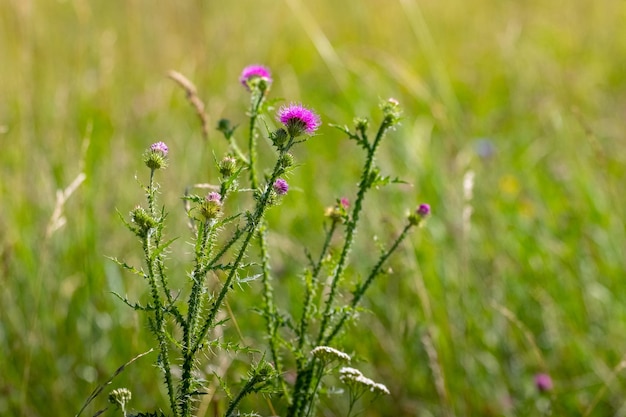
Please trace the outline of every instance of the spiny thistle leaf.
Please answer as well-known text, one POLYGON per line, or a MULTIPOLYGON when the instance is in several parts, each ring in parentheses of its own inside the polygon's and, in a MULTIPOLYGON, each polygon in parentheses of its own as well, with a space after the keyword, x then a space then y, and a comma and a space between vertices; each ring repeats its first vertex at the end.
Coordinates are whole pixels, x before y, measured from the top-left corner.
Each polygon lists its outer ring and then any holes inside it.
POLYGON ((179 238, 173 238, 157 247, 154 251, 151 256, 151 259, 154 260, 158 258, 163 252, 166 248, 170 246, 173 242, 177 240, 179 238))
POLYGON ((138 275, 144 278, 147 278, 147 276, 143 271, 143 270, 138 269, 130 265, 113 257, 106 257, 109 259, 114 262, 119 266, 129 271, 134 274, 138 275))

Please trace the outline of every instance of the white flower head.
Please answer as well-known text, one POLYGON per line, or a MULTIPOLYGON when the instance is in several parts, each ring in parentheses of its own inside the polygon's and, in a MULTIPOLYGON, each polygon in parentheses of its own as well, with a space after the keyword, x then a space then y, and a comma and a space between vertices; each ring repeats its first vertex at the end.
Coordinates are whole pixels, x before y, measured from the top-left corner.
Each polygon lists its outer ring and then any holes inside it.
POLYGON ((339 377, 342 382, 347 385, 350 389, 361 392, 368 391, 378 394, 385 394, 389 395, 390 393, 386 386, 380 383, 377 383, 371 379, 366 377, 357 369, 349 367, 344 367, 339 370, 340 375, 339 377))
POLYGON ((311 355, 325 362, 331 362, 334 360, 338 360, 348 362, 351 360, 351 357, 347 354, 336 349, 328 346, 318 346, 311 351, 311 355))

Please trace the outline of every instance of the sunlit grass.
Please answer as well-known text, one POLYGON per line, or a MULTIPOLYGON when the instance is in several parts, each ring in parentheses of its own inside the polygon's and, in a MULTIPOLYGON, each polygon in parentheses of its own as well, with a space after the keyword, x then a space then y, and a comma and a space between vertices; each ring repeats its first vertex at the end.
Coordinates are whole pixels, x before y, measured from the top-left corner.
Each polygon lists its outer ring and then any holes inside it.
MULTIPOLYGON (((106 380, 116 368, 150 347, 147 327, 111 295, 111 291, 136 293, 141 289, 105 257, 134 252, 135 243, 120 226, 115 210, 127 213, 136 201, 134 180, 142 150, 156 140, 168 139, 172 168, 163 179, 163 203, 176 210, 183 187, 209 175, 214 151, 220 156, 227 144, 214 132, 205 144, 195 115, 179 88, 165 76, 173 68, 195 82, 212 121, 242 113, 247 102, 236 79, 244 65, 259 62, 271 67, 276 77, 272 95, 304 102, 318 109, 326 126, 297 153, 302 164, 291 180, 295 196, 267 219, 278 231, 270 237, 274 257, 281 260, 285 304, 299 287, 288 282, 302 264, 304 247, 320 247, 321 211, 354 188, 352 173, 361 165, 352 146, 326 124, 350 122, 354 115, 366 115, 381 98, 394 96, 404 105, 404 121, 383 150, 379 164, 411 184, 382 189, 369 209, 361 243, 354 255, 367 260, 375 249, 374 230, 385 242, 401 222, 397 215, 427 199, 434 209, 431 220, 392 261, 393 272, 380 281, 366 303, 371 310, 343 341, 367 362, 367 374, 385 383, 393 394, 376 402, 366 415, 537 415, 549 399, 556 415, 622 415, 624 407, 620 362, 626 341, 623 275, 626 268, 626 201, 621 190, 626 171, 623 119, 626 102, 624 5, 617 2, 521 2, 399 1, 331 2, 272 1, 192 2, 168 5, 151 2, 13 1, 0 4, 0 176, 0 277, 2 285, 0 335, 0 415, 64 415, 76 413, 95 385, 106 380), (46 237, 59 189, 64 189, 83 171, 87 178, 64 203, 65 225, 46 237), (532 383, 535 372, 551 374, 556 387, 548 396, 539 396, 532 383), (477 151, 481 137, 494 145, 494 155, 482 158, 477 151), (473 196, 464 196, 463 179, 474 172, 473 196), (469 222, 463 220, 463 211, 472 208, 469 222)), ((166 406, 153 366, 154 356, 137 361, 115 381, 133 390, 132 408, 153 409, 166 406)), ((261 289, 254 288, 231 299, 232 309, 246 318, 261 289)), ((254 335, 261 320, 238 321, 244 334, 254 335)))

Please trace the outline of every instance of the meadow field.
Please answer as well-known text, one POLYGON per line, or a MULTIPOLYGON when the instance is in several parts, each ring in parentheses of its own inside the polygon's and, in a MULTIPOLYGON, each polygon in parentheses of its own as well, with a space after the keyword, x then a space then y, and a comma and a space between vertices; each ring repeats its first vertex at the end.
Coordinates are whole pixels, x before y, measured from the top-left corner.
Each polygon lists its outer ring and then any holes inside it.
MULTIPOLYGON (((353 199, 363 157, 356 145, 328 124, 351 124, 355 116, 370 117, 374 125, 380 120, 379 101, 393 96, 403 108, 402 122, 381 147, 378 163, 384 174, 405 180, 369 194, 349 270, 359 278, 384 244, 396 237, 408 213, 421 203, 429 203, 433 211, 426 224, 403 243, 364 300, 360 320, 347 328, 337 347, 357 358, 360 370, 388 387, 391 394, 363 404, 363 416, 626 416, 626 66, 626 3, 618 0, 474 0, 312 0, 152 1, 4 0, 0 3, 0 382, 0 416, 74 416, 96 386, 105 382, 118 367, 156 344, 143 318, 112 295, 113 291, 143 300, 146 285, 108 259, 115 256, 140 265, 141 247, 120 221, 144 196, 135 178, 146 179, 140 156, 153 141, 168 142, 169 168, 160 174, 161 201, 170 213, 166 235, 181 238, 171 249, 169 267, 184 282, 189 250, 185 215, 180 199, 186 186, 215 178, 214 162, 228 147, 215 126, 222 117, 244 124, 249 99, 238 78, 246 64, 265 64, 273 73, 272 97, 306 104, 322 116, 318 134, 294 151, 299 166, 290 178, 291 192, 267 217, 278 299, 285 307, 301 297, 300 273, 306 261, 305 250, 321 247, 325 208, 343 196, 353 199), (166 76, 173 69, 193 81, 209 115, 209 139, 204 138, 196 115, 179 86, 166 76), (549 374, 553 387, 540 390, 534 378, 549 374)), ((130 410, 169 410, 154 352, 129 365, 109 387, 128 387, 133 393, 130 410)), ((236 319, 226 324, 224 338, 263 350, 263 320, 251 310, 259 304, 261 288, 254 282, 230 293, 227 305, 236 319)), ((212 396, 199 402, 198 416, 222 415, 224 398, 211 375, 219 371, 236 381, 250 355, 221 353, 206 356, 205 368, 212 396)), ((260 395, 247 399, 242 408, 271 416, 271 399, 260 395)), ((319 416, 345 415, 345 406, 333 397, 322 398, 319 416)), ((107 404, 105 394, 81 414, 90 416, 107 404)), ((269 157, 271 147, 261 139, 261 158, 269 157)))

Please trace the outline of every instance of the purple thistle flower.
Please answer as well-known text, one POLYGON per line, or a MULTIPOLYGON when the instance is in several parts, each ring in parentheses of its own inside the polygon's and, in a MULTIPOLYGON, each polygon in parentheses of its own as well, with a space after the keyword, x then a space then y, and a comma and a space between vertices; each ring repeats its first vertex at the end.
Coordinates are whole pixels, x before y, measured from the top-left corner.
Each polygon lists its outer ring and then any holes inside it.
POLYGON ((350 203, 348 199, 349 198, 343 197, 340 200, 340 204, 344 209, 349 207, 350 205, 350 203))
POLYGON ((275 191, 278 195, 284 195, 288 192, 289 186, 287 182, 284 179, 280 178, 274 182, 273 187, 275 191))
POLYGON ((289 133, 292 138, 299 136, 305 133, 311 135, 316 131, 321 124, 319 116, 314 112, 299 104, 293 104, 293 103, 287 106, 282 106, 279 110, 277 117, 278 121, 285 125, 289 133))
POLYGON ((168 147, 164 142, 160 141, 155 143, 150 146, 150 151, 155 152, 159 152, 163 155, 161 156, 166 156, 168 153, 168 147))
POLYGON ((416 212, 416 213, 422 217, 428 216, 430 213, 430 206, 427 204, 420 204, 417 209, 416 212))
POLYGON ((205 201, 200 205, 199 209, 201 214, 207 222, 216 219, 220 214, 222 206, 221 195, 216 192, 211 192, 205 197, 205 201))
POLYGON ((534 379, 536 388, 541 392, 545 392, 550 391, 553 387, 553 383, 551 378, 548 374, 544 373, 538 373, 540 374, 536 374, 534 379))
POLYGON ((241 74, 239 79, 243 86, 249 89, 248 83, 251 79, 256 78, 262 78, 266 80, 268 84, 272 82, 270 70, 266 67, 261 65, 251 65, 244 68, 241 74))
POLYGON ((219 193, 215 192, 211 192, 206 196, 206 200, 209 202, 216 202, 221 204, 221 196, 219 193))

